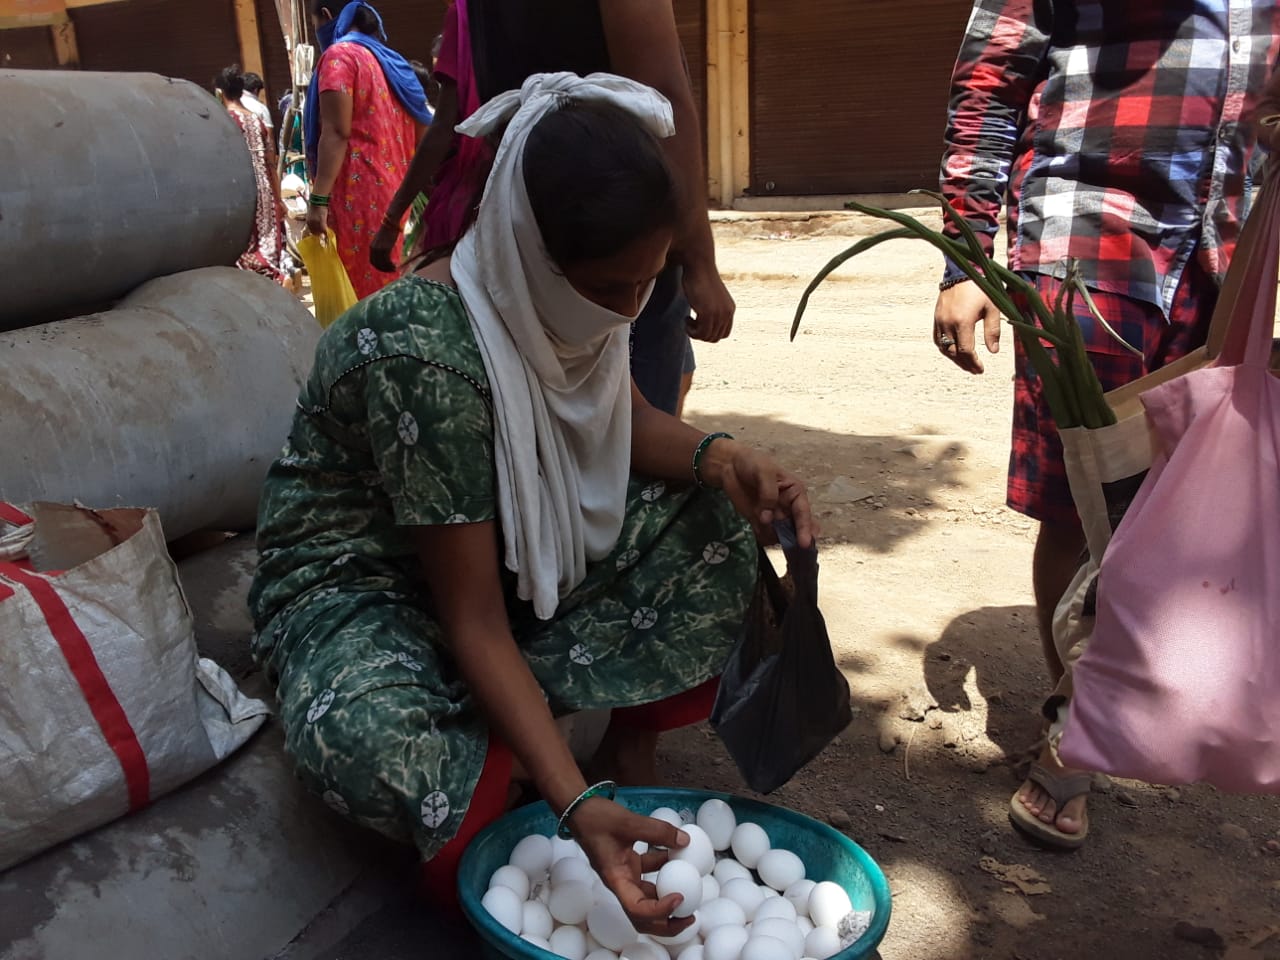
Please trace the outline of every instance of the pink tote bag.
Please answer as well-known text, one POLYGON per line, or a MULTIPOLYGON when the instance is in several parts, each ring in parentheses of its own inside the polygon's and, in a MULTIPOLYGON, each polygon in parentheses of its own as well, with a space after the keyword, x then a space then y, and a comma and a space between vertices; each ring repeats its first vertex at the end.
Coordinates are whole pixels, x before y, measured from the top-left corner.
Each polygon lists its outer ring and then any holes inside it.
POLYGON ((1255 208, 1246 224, 1217 309, 1231 311, 1222 351, 1211 365, 1148 390, 1142 397, 1157 453, 1152 469, 1110 542, 1100 565, 1096 626, 1092 642, 1076 667, 1072 702, 1059 749, 1064 762, 1072 766, 1160 784, 1208 783, 1235 792, 1280 793, 1280 381, 1269 372, 1280 258, 1280 176, 1272 164, 1255 208))

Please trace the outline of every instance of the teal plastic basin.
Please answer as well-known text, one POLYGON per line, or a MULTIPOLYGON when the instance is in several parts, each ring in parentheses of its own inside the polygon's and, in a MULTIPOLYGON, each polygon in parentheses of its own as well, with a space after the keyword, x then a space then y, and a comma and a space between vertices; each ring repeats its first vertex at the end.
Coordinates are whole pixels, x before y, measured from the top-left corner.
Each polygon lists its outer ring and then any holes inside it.
MULTIPOLYGON (((834 956, 833 960, 858 960, 873 957, 888 928, 892 903, 889 887, 882 870, 864 849, 833 828, 789 809, 721 793, 686 789, 626 788, 618 791, 617 801, 643 815, 665 805, 680 812, 688 821, 706 799, 721 799, 732 807, 739 821, 748 820, 759 824, 767 833, 773 846, 792 850, 803 860, 808 879, 836 881, 848 892, 855 910, 872 911, 871 926, 859 941, 834 956)), ((527 943, 498 924, 480 904, 492 873, 507 862, 514 845, 525 836, 534 833, 552 836, 557 822, 547 805, 541 802, 513 811, 478 835, 465 852, 459 871, 459 893, 463 911, 483 941, 488 957, 512 960, 557 960, 557 955, 527 943)))

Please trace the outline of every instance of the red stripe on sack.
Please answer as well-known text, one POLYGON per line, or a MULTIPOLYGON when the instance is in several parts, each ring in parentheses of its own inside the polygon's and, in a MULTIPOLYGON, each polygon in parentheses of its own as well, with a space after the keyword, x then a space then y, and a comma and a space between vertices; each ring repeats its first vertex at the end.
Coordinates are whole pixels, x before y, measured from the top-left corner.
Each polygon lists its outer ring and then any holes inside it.
POLYGON ((19 527, 26 526, 34 522, 32 518, 21 511, 14 506, 3 501, 0 501, 0 520, 19 527))
POLYGON ((146 757, 126 714, 101 669, 90 645, 64 602, 48 581, 10 564, 0 564, 0 573, 27 589, 39 607, 103 735, 120 762, 126 781, 131 812, 146 806, 150 799, 150 778, 146 757))

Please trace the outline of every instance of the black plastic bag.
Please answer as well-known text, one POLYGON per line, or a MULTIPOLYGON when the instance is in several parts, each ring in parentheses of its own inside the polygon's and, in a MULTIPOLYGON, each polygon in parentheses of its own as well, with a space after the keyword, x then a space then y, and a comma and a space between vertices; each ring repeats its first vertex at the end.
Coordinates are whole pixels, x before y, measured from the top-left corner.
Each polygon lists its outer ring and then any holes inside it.
POLYGON ((852 721, 848 682, 834 661, 825 623, 817 604, 817 548, 799 549, 793 525, 784 521, 775 525, 795 591, 789 596, 764 551, 760 552, 760 574, 740 639, 727 661, 710 719, 749 787, 766 795, 786 783, 852 721))

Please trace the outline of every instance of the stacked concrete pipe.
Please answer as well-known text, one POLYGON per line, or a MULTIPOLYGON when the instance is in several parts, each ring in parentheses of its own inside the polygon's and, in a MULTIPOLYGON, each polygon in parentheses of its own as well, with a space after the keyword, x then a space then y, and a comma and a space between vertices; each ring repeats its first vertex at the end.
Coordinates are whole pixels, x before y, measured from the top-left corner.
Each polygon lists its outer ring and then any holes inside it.
POLYGON ((157 507, 171 539, 201 529, 247 529, 253 525, 263 476, 287 434, 297 392, 309 367, 320 328, 295 297, 262 277, 230 268, 248 245, 257 196, 247 148, 238 128, 214 98, 193 84, 152 75, 0 70, 0 108, 8 135, 0 141, 0 332, 0 498, 157 507))

